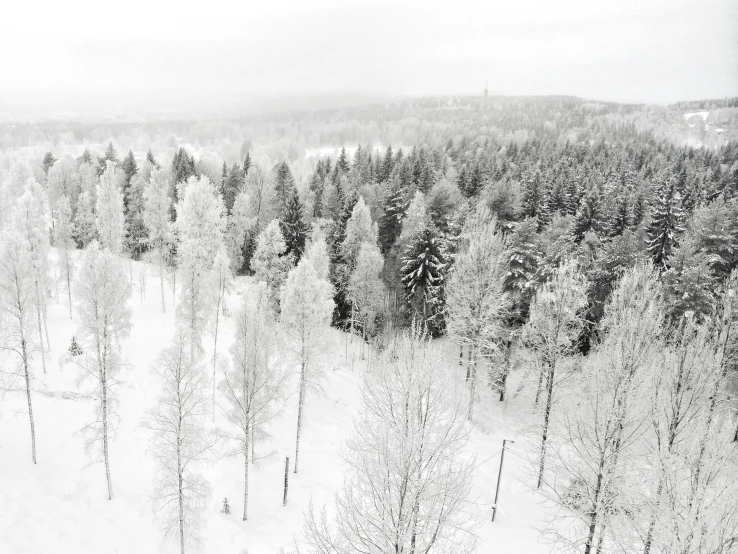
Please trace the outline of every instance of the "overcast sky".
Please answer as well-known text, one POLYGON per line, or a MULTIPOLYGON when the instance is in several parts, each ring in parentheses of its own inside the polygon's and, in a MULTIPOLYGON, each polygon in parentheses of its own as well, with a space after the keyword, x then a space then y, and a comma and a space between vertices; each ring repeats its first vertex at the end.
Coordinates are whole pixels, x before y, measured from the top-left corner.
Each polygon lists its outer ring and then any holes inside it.
POLYGON ((246 92, 259 93, 369 92, 415 95, 481 92, 488 81, 491 94, 567 94, 607 100, 658 102, 738 95, 738 0, 476 0, 354 2, 349 0, 275 0, 228 2, 221 0, 169 3, 135 0, 123 2, 5 0, 0 18, 0 92, 17 96, 26 91, 47 93, 83 91, 103 95, 111 91, 141 94, 156 91, 178 91, 182 93, 246 92))

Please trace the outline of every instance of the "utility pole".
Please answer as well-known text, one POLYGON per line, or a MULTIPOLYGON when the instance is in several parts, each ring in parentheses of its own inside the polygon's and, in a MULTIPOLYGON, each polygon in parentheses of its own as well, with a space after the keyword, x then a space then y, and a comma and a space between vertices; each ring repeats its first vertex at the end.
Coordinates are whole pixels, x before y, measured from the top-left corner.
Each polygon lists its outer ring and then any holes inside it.
POLYGON ((503 444, 501 454, 498 476, 496 487, 492 516, 491 521, 494 522, 498 506, 498 500, 503 466, 505 450, 507 442, 514 443, 514 441, 506 439, 503 439, 503 444))

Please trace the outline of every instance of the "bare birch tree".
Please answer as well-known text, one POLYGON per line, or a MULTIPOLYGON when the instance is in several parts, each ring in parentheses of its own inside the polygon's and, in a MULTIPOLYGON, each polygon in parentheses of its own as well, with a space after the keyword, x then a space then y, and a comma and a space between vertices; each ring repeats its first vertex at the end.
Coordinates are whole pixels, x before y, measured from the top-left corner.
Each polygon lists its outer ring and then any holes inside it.
POLYGON ((541 441, 537 488, 541 487, 543 480, 550 417, 555 403, 555 393, 565 375, 558 364, 565 357, 573 354, 576 349, 576 342, 584 325, 584 316, 583 311, 587 304, 586 290, 587 286, 586 279, 578 271, 575 262, 569 261, 562 264, 557 270, 552 279, 541 287, 531 302, 529 319, 522 331, 522 341, 527 350, 540 359, 541 369, 541 380, 545 381, 546 399, 541 430, 541 441))
POLYGON ((123 364, 120 349, 120 341, 127 336, 130 330, 130 311, 128 304, 131 292, 125 269, 115 255, 109 251, 101 251, 97 243, 93 241, 86 250, 75 285, 75 295, 80 323, 77 334, 85 350, 80 360, 73 358, 74 362, 80 369, 79 382, 91 381, 98 401, 94 421, 85 427, 84 431, 88 438, 87 445, 88 451, 101 451, 105 467, 109 500, 114 496, 111 477, 109 440, 115 429, 117 397, 116 391, 120 383, 118 377, 123 364))
POLYGON ((2 388, 13 390, 18 379, 22 379, 24 383, 30 427, 32 461, 36 465, 36 442, 31 390, 33 379, 31 358, 34 346, 30 338, 31 312, 34 301, 34 288, 35 278, 32 271, 32 265, 25 241, 16 231, 4 228, 0 249, 0 350, 17 356, 19 364, 9 371, 3 370, 2 388))
POLYGON ((63 194, 57 201, 55 222, 54 229, 54 242, 59 252, 61 271, 64 280, 68 298, 68 304, 70 319, 72 319, 72 295, 73 265, 70 261, 70 250, 75 249, 75 243, 73 237, 73 226, 71 209, 68 198, 63 194))
POLYGON ((169 195, 169 179, 167 170, 157 168, 152 171, 150 179, 144 190, 144 208, 143 219, 148 232, 148 238, 149 242, 156 252, 159 264, 162 308, 162 313, 166 313, 166 306, 164 288, 164 277, 168 246, 170 238, 169 227, 171 203, 169 195))
POLYGON ((456 385, 451 375, 443 365, 438 351, 426 340, 405 335, 392 346, 377 370, 366 375, 362 390, 363 408, 344 457, 350 469, 335 500, 335 522, 329 523, 326 510, 318 517, 311 506, 304 525, 304 537, 310 554, 396 553, 466 553, 474 551, 476 538, 472 531, 473 521, 468 509, 467 499, 471 489, 472 463, 461 454, 468 438, 465 424, 467 405, 463 388, 456 385))
POLYGON ((293 349, 299 359, 300 369, 297 428, 294 467, 294 473, 298 472, 300 438, 303 424, 304 406, 307 389, 317 387, 322 372, 315 362, 316 355, 321 335, 326 332, 334 306, 332 288, 329 282, 319 277, 310 260, 303 258, 297 266, 289 273, 281 295, 282 320, 293 349))
POLYGON ((162 352, 153 368, 161 383, 161 390, 156 403, 143 425, 151 432, 151 444, 150 453, 154 459, 156 467, 153 500, 154 515, 167 536, 176 533, 183 554, 188 546, 199 544, 204 511, 211 491, 209 483, 205 480, 200 471, 214 442, 204 428, 204 424, 208 409, 206 396, 207 374, 201 363, 191 357, 189 330, 181 326, 176 330, 173 345, 162 352))
POLYGON ((226 436, 236 446, 230 453, 234 455, 242 455, 244 459, 244 497, 243 520, 248 519, 249 485, 249 456, 250 448, 258 435, 264 436, 266 426, 278 413, 276 404, 280 400, 286 375, 273 359, 276 328, 266 287, 262 285, 253 293, 245 298, 243 307, 238 317, 235 342, 231 350, 232 364, 224 366, 223 379, 221 385, 225 399, 223 410, 236 433, 226 436))

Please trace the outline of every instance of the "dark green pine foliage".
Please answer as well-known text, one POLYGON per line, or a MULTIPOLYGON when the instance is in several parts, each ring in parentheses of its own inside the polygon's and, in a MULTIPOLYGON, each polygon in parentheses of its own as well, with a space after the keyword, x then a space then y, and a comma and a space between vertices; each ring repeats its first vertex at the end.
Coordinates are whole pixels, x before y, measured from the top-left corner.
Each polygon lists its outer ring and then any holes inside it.
POLYGON ((521 214, 523 218, 530 218, 537 217, 540 201, 540 182, 541 178, 540 171, 536 170, 535 172, 529 172, 525 175, 521 184, 521 214))
POLYGON ((337 160, 336 165, 337 169, 347 176, 351 168, 348 159, 345 147, 342 147, 341 151, 337 160))
POLYGON ((294 179, 286 160, 277 165, 275 172, 275 187, 277 199, 277 203, 281 214, 286 207, 288 199, 290 198, 292 191, 295 187, 294 179))
POLYGON ((378 224, 378 230, 380 247, 383 254, 386 254, 393 246, 401 233, 402 227, 402 221, 409 205, 406 192, 399 184, 398 179, 387 188, 382 204, 382 214, 379 219, 378 224))
POLYGON ((131 190, 131 180, 138 171, 138 166, 132 151, 130 149, 129 152, 120 164, 120 167, 124 174, 123 189, 124 214, 126 215, 126 219, 128 219, 131 190))
POLYGON ((42 163, 43 169, 45 174, 48 175, 49 170, 54 164, 57 160, 56 159, 51 152, 46 152, 43 158, 42 163))
POLYGON ((103 157, 98 159, 98 167, 97 172, 100 177, 103 174, 106 168, 107 161, 111 162, 115 165, 117 165, 118 161, 117 153, 111 141, 109 144, 103 157))
POLYGON ((685 215, 681 203, 681 198, 676 186, 676 180, 669 176, 658 180, 654 187, 650 210, 651 221, 646 230, 647 236, 647 248, 656 266, 660 268, 665 268, 669 257, 677 246, 679 237, 685 231, 685 215))
POLYGON ((92 164, 92 156, 89 150, 90 149, 85 149, 81 156, 77 158, 77 164, 80 165, 84 163, 92 164))
POLYGON ((583 198, 573 224, 572 231, 572 235, 573 241, 577 244, 583 240, 585 234, 590 231, 600 234, 602 232, 603 224, 602 201, 600 192, 596 189, 592 189, 583 198))
POLYGON ((303 218, 303 207, 298 194, 297 190, 293 187, 289 193, 288 199, 280 219, 280 227, 287 247, 285 255, 293 254, 296 263, 300 260, 305 248, 307 228, 303 218))
POLYGON ((230 170, 227 173, 227 178, 222 182, 221 192, 226 210, 229 216, 235 202, 236 197, 241 189, 244 181, 244 174, 238 163, 234 163, 230 170))
POLYGON ((148 163, 150 163, 153 168, 158 168, 160 167, 155 158, 151 149, 148 149, 146 159, 148 163))
POLYGON ((392 147, 388 146, 386 153, 379 172, 379 183, 385 182, 389 180, 392 174, 394 167, 394 159, 392 147))
POLYGON ((528 218, 518 223, 509 239, 509 268, 505 280, 505 289, 512 295, 514 306, 514 316, 517 321, 522 322, 526 320, 530 304, 537 285, 536 277, 542 256, 540 241, 537 232, 538 223, 536 218, 528 218))
POLYGON ((615 196, 612 202, 612 207, 610 217, 607 228, 607 233, 609 237, 621 236, 625 230, 631 227, 632 223, 632 214, 631 197, 623 191, 615 196))
POLYGON ((250 168, 252 164, 251 161, 250 154, 247 150, 243 164, 243 169, 244 177, 247 175, 250 168))
POLYGON ((407 247, 402 258, 401 279, 405 292, 405 297, 416 313, 426 325, 431 334, 436 335, 443 330, 442 312, 443 308, 443 288, 445 280, 446 259, 442 242, 432 225, 428 225, 418 233, 407 247))

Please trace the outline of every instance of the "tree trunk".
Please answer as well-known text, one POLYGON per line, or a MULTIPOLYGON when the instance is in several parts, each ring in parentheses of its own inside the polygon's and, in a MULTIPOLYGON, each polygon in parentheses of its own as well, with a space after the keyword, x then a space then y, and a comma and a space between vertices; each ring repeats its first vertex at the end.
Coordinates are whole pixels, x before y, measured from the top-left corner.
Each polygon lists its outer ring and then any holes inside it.
POLYGON ((160 256, 160 281, 161 291, 162 309, 162 313, 165 314, 166 312, 165 300, 164 279, 164 273, 165 269, 164 268, 163 257, 160 256))
POLYGON ((298 471, 299 448, 302 423, 303 409, 305 394, 306 383, 305 380, 305 361, 302 362, 299 390, 298 411, 296 442, 296 450, 294 466, 294 473, 297 475, 298 471))
POLYGON ((603 483, 603 477, 604 459, 601 459, 599 464, 597 481, 594 493, 594 497, 592 505, 592 510, 590 513, 590 521, 587 542, 586 540, 584 554, 591 554, 592 547, 594 542, 594 537, 596 530, 598 515, 598 505, 603 483))
POLYGON ((648 530, 646 539, 644 543, 644 547, 643 554, 649 554, 651 549, 655 527, 656 521, 656 514, 660 503, 660 499, 663 488, 663 479, 660 479, 656 494, 656 508, 653 515, 652 515, 648 530))
MULTIPOLYGON (((185 550, 184 525, 184 505, 183 482, 183 474, 181 462, 180 441, 179 437, 177 439, 177 455, 178 477, 178 489, 179 511, 179 524, 180 546, 180 553, 184 554, 185 550)), ((177 434, 179 435, 179 429, 177 434)))
POLYGON ((43 340, 42 319, 40 303, 41 301, 39 291, 38 281, 36 278, 35 282, 36 298, 36 306, 38 326, 39 338, 39 344, 41 356, 43 372, 47 374, 46 364, 44 344, 43 340))
POLYGON ((109 498, 111 501, 113 494, 109 460, 107 418, 107 381, 105 373, 105 369, 103 369, 102 384, 102 412, 103 438, 103 446, 106 475, 109 498))
POLYGON ((248 504, 249 490, 249 450, 250 446, 248 425, 247 427, 244 439, 245 446, 244 453, 244 498, 243 521, 247 521, 248 504))
POLYGON ((547 395, 546 406, 544 414, 544 422, 543 427, 541 449, 539 471, 537 486, 539 490, 542 484, 545 465, 545 457, 546 451, 548 430, 552 405, 553 391, 553 387, 555 372, 555 367, 554 363, 551 363, 547 378, 547 395))
POLYGON ((30 379, 28 363, 28 356, 25 338, 21 335, 21 347, 23 358, 24 373, 26 386, 27 400, 31 434, 31 438, 32 460, 35 465, 37 462, 36 458, 35 429, 31 398, 30 379))
POLYGON ((468 420, 472 420, 474 402, 476 385, 476 349, 472 348, 470 351, 471 368, 470 389, 470 394, 468 416, 468 420), (473 355, 471 351, 471 350, 473 350, 473 355))
POLYGON ((72 309, 71 281, 69 259, 69 255, 67 250, 64 251, 65 255, 66 277, 67 284, 68 298, 68 302, 70 318, 71 320, 73 316, 72 309))

